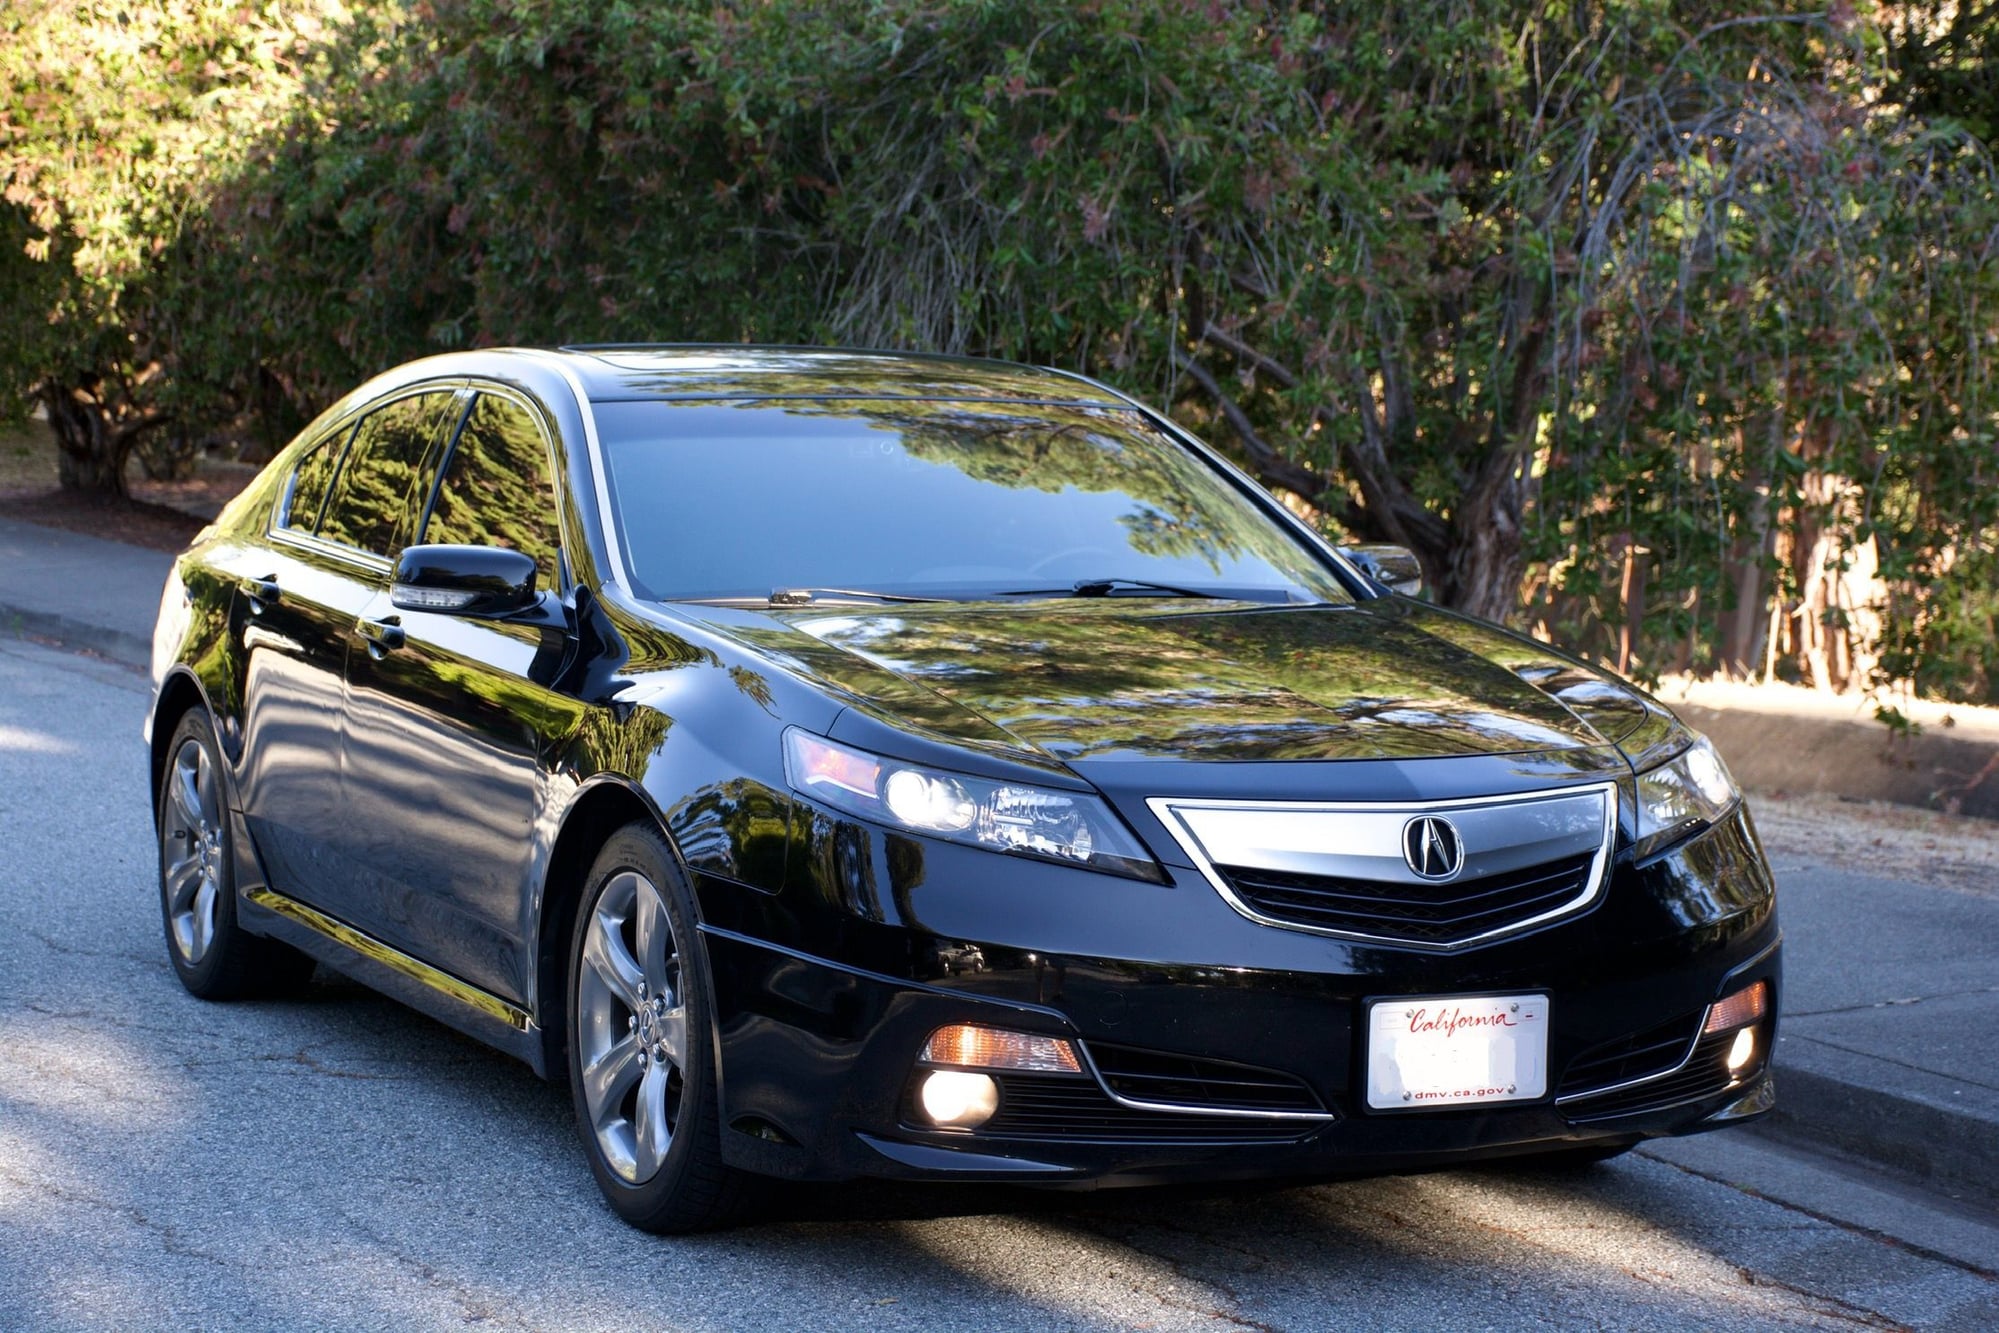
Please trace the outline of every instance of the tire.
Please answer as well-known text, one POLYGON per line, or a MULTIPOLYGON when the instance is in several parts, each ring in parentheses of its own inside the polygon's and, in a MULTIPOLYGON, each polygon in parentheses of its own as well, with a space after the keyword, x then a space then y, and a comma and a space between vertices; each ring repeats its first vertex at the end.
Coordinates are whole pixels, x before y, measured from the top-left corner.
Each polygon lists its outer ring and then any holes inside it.
POLYGON ((738 1218, 752 1201, 754 1179, 722 1161, 709 979, 690 894, 664 838, 651 826, 635 822, 612 835, 595 860, 580 899, 569 951, 566 1042, 573 1104, 592 1173, 614 1212, 636 1228, 655 1233, 683 1233, 724 1227, 738 1218))
POLYGON ((198 708, 185 713, 173 734, 158 796, 157 819, 158 858, 162 922, 168 955, 183 986, 193 995, 206 1000, 224 1000, 295 992, 312 975, 313 960, 281 942, 249 933, 239 926, 234 877, 234 846, 227 811, 219 753, 208 717, 198 708))

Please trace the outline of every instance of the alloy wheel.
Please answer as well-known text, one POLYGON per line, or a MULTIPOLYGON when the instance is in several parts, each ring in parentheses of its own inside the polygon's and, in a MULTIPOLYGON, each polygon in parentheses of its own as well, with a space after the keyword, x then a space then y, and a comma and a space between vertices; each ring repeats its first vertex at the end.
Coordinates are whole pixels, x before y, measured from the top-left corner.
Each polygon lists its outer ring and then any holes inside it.
POLYGON ((688 1024, 678 944, 661 890, 643 875, 627 869, 609 878, 588 918, 577 983, 576 1028, 584 1098, 596 1143, 613 1173, 628 1184, 642 1184, 659 1172, 670 1148, 685 1084, 688 1024))
POLYGON ((174 946, 187 965, 198 964, 208 952, 216 933, 226 853, 226 842, 214 764, 198 738, 185 739, 173 758, 161 826, 164 855, 163 886, 167 902, 167 914, 174 946))

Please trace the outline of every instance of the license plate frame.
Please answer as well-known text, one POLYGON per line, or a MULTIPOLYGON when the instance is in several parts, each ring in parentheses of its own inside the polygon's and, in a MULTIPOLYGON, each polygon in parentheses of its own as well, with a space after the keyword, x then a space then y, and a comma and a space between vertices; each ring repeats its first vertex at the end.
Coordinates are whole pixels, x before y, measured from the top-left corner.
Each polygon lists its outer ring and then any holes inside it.
POLYGON ((1383 998, 1368 1001, 1364 1059, 1366 1107, 1373 1113, 1465 1108, 1537 1101, 1547 1096, 1547 1049, 1550 1002, 1547 993, 1486 993, 1383 998))

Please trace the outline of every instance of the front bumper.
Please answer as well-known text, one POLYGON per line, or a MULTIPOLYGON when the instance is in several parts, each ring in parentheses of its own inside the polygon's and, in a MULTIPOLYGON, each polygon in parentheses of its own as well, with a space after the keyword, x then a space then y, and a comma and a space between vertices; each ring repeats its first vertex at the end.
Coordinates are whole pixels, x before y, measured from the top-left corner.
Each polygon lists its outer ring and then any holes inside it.
POLYGON ((912 843, 890 835, 807 880, 815 894, 748 895, 738 885, 702 884, 703 935, 714 979, 725 1154, 738 1166, 797 1179, 873 1176, 1112 1184, 1259 1178, 1309 1179, 1417 1169, 1493 1157, 1694 1132, 1762 1114, 1774 1103, 1766 1060, 1774 1042, 1782 963, 1772 884, 1745 810, 1643 866, 1620 862, 1604 895, 1586 913, 1486 947, 1449 955, 1316 938, 1243 921, 1195 872, 1174 868, 1171 887, 1087 884, 1088 891, 1124 897, 1128 938, 1146 939, 1157 962, 1104 956, 1105 920, 1081 909, 1059 926, 1047 914, 1023 928, 996 920, 977 936, 936 930, 955 904, 1004 896, 1008 885, 957 897, 963 878, 1000 869, 1029 901, 1046 886, 1019 883, 1049 875, 1073 895, 1077 872, 924 846, 929 862, 911 870, 912 843), (1550 995, 1549 1093, 1540 1100, 1457 1109, 1372 1112, 1363 1103, 1365 1004, 1371 997, 1533 991, 1550 995), (975 1133, 928 1128, 910 1100, 915 1059, 931 1031, 951 1023, 975 1023, 1078 1040, 1093 1066, 1086 1076, 1000 1074, 1001 1112, 975 1133), (1706 1005, 1760 979, 1772 992, 1752 1063, 1731 1074, 1716 1039, 1698 1036, 1706 1005), (1008 934, 1038 927, 1046 942, 1008 934), (925 902, 925 885, 953 885, 925 902))

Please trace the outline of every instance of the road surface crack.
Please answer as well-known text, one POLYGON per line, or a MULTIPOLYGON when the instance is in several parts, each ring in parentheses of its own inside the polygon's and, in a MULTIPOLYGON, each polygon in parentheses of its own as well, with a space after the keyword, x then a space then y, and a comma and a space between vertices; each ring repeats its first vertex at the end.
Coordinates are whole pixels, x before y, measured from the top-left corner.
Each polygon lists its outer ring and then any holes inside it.
POLYGON ((1899 1007, 1934 1001, 1999 994, 1999 987, 1979 987, 1970 989, 1896 998, 1843 1007, 1802 1011, 1785 1009, 1783 1016, 1787 1021, 1810 1017, 1842 1015, 1886 1008, 1899 1007))
POLYGON ((49 1182, 30 1179, 8 1171, 3 1178, 11 1185, 64 1204, 110 1214, 158 1237, 165 1252, 176 1257, 200 1260, 226 1269, 243 1270, 249 1266, 234 1258, 200 1249, 184 1241, 178 1228, 169 1223, 157 1221, 142 1209, 62 1187, 49 1182))
POLYGON ((350 1212, 341 1209, 341 1215, 353 1232, 379 1247, 392 1262, 458 1307, 463 1321, 484 1327, 521 1329, 532 1333, 540 1327, 533 1322, 500 1309, 489 1299, 480 1295, 461 1282, 445 1274, 429 1262, 405 1253, 385 1236, 350 1212))

